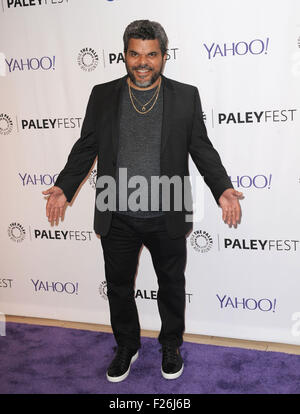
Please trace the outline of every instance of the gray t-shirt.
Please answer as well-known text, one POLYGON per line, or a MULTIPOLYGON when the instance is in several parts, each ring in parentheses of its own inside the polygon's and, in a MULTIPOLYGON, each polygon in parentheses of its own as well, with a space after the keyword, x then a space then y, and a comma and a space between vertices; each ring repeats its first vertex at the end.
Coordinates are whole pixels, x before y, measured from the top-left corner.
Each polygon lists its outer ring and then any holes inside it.
MULTIPOLYGON (((133 106, 131 102, 127 83, 122 94, 120 121, 120 127, 117 166, 116 174, 117 184, 117 212, 137 217, 151 217, 162 215, 161 206, 161 198, 157 192, 152 193, 152 201, 157 206, 155 211, 151 211, 151 177, 155 176, 160 177, 160 153, 163 107, 163 95, 162 84, 160 89, 158 98, 154 106, 148 113, 142 114, 138 113, 133 106), (119 184, 119 172, 122 172, 122 177, 119 184), (124 185, 119 188, 120 183, 125 183, 126 188, 124 190, 124 185), (139 207, 139 211, 131 211, 139 207), (146 208, 148 211, 141 211, 146 208), (120 168, 128 170, 120 170, 120 168)), ((137 99, 132 98, 135 105, 141 112, 142 105, 149 101, 157 89, 157 87, 147 90, 139 90, 131 88, 132 92, 137 99)), ((152 105, 154 100, 145 108, 149 109, 152 105)))

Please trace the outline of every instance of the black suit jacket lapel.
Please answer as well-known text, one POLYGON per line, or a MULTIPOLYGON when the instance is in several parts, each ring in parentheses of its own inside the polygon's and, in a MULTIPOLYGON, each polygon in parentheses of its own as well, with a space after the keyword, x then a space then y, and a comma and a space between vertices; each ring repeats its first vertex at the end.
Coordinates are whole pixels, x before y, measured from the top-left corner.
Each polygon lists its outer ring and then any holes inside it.
POLYGON ((116 162, 118 150, 118 144, 120 128, 120 118, 121 106, 122 92, 126 86, 127 75, 119 79, 112 92, 112 100, 111 104, 112 108, 112 120, 111 118, 112 124, 111 128, 112 134, 113 156, 114 163, 116 162))
POLYGON ((163 118, 162 123, 161 146, 161 154, 162 154, 166 146, 168 139, 169 139, 170 129, 172 122, 173 110, 175 95, 173 86, 170 81, 170 80, 162 76, 163 80, 163 118))

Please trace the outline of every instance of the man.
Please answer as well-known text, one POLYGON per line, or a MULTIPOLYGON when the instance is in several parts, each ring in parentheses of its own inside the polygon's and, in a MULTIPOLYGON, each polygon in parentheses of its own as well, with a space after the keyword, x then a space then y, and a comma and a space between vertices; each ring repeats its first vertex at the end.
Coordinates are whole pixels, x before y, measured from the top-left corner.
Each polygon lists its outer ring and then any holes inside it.
POLYGON ((49 222, 57 222, 63 215, 66 203, 70 201, 98 155, 96 199, 94 227, 96 233, 101 235, 112 329, 118 346, 116 354, 107 371, 107 379, 112 382, 122 381, 128 376, 132 362, 136 360, 140 346, 140 327, 134 296, 134 280, 140 250, 143 244, 149 249, 158 281, 157 301, 162 324, 158 339, 162 347, 162 361, 161 372, 165 379, 176 379, 182 374, 184 365, 179 349, 182 343, 184 328, 185 290, 186 236, 193 226, 187 218, 191 203, 190 186, 172 188, 166 191, 162 185, 159 192, 152 191, 152 177, 166 177, 171 180, 175 177, 186 184, 184 177, 188 177, 188 153, 191 157, 222 210, 223 219, 227 224, 237 226, 241 213, 239 201, 243 194, 234 190, 217 152, 208 138, 203 120, 198 88, 168 79, 162 75, 166 57, 168 38, 160 24, 146 20, 132 22, 126 29, 124 35, 124 53, 127 73, 125 77, 94 87, 89 100, 79 140, 74 144, 65 167, 59 175, 53 187, 42 193, 49 196, 46 209, 49 222), (132 183, 136 182, 142 177, 142 191, 136 197, 132 183), (131 184, 128 188, 121 185, 124 181, 124 170, 131 184), (105 203, 113 197, 113 202, 105 203))

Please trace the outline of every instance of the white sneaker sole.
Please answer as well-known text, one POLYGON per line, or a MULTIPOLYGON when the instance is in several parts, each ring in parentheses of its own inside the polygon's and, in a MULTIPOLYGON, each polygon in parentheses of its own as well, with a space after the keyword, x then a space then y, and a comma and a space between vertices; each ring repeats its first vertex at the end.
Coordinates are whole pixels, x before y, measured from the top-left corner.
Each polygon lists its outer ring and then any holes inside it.
POLYGON ((172 374, 165 373, 161 367, 161 370, 162 376, 166 379, 170 380, 175 379, 179 377, 180 377, 183 372, 184 368, 184 364, 183 364, 181 369, 177 372, 172 374))
POLYGON ((112 377, 110 376, 106 373, 107 380, 115 383, 120 382, 126 379, 128 376, 130 372, 131 364, 137 360, 138 356, 138 350, 135 355, 132 357, 128 370, 122 375, 118 377, 112 377))

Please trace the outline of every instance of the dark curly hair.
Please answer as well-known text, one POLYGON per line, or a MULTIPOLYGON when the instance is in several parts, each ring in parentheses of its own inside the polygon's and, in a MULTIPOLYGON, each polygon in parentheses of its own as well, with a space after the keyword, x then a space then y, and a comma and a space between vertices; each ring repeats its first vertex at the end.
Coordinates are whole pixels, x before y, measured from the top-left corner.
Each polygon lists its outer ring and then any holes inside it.
POLYGON ((153 21, 145 20, 136 20, 129 24, 125 30, 123 37, 124 47, 124 52, 126 53, 128 49, 129 38, 147 40, 151 40, 158 39, 162 56, 164 56, 167 50, 168 44, 168 39, 164 29, 159 23, 153 21))

